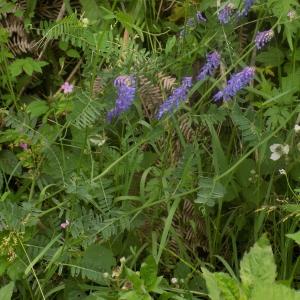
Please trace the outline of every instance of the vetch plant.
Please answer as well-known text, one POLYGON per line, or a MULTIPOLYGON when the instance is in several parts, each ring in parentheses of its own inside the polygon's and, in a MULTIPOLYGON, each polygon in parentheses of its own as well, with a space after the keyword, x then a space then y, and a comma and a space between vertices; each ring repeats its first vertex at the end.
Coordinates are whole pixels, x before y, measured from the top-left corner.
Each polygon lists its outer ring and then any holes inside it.
POLYGON ((230 4, 226 4, 223 8, 219 10, 218 15, 219 22, 222 24, 226 24, 229 23, 232 15, 233 14, 234 6, 232 3, 228 3, 230 4))
POLYGON ((221 59, 220 55, 217 51, 213 51, 206 56, 206 62, 202 68, 201 68, 199 73, 197 76, 197 80, 204 80, 207 76, 212 75, 215 70, 219 67, 220 63, 220 59, 221 59))
POLYGON ((117 97, 115 106, 112 110, 108 112, 107 117, 107 118, 109 122, 114 118, 118 116, 129 109, 135 97, 136 87, 136 82, 133 76, 129 76, 125 75, 123 76, 119 76, 115 79, 114 84, 114 85, 117 89, 118 97, 117 97))
POLYGON ((172 112, 175 108, 179 106, 180 103, 186 100, 189 88, 192 86, 192 77, 184 77, 180 86, 174 90, 170 97, 159 107, 159 110, 157 114, 157 119, 161 119, 164 114, 172 112))
POLYGON ((218 101, 222 100, 227 101, 229 100, 237 94, 237 92, 244 88, 253 80, 255 73, 255 68, 253 67, 246 67, 240 72, 232 75, 225 88, 214 95, 214 101, 218 101))
POLYGON ((262 48, 272 39, 274 35, 274 31, 271 29, 266 31, 260 32, 258 32, 255 38, 255 44, 257 49, 261 49, 262 48))

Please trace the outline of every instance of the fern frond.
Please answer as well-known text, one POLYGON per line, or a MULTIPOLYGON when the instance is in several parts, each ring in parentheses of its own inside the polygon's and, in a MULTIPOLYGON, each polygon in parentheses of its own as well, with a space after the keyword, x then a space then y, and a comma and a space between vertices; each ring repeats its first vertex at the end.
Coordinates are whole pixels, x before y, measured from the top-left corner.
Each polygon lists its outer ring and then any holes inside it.
POLYGON ((231 118, 234 124, 238 127, 241 132, 243 141, 249 144, 249 146, 252 146, 258 143, 260 139, 261 135, 255 123, 250 120, 250 119, 246 117, 246 114, 241 112, 240 108, 236 106, 231 115, 231 118))
POLYGON ((89 127, 94 124, 95 121, 100 117, 102 109, 102 106, 96 101, 89 97, 89 95, 85 93, 80 93, 82 94, 77 94, 76 98, 74 100, 74 108, 70 116, 69 115, 69 119, 70 123, 79 129, 89 127))
POLYGON ((60 20, 54 22, 42 21, 40 24, 40 29, 37 30, 39 34, 43 35, 43 38, 35 46, 41 46, 45 42, 49 40, 59 39, 63 41, 70 42, 74 46, 82 48, 83 50, 89 47, 94 46, 88 39, 89 33, 75 14, 67 16, 60 20))

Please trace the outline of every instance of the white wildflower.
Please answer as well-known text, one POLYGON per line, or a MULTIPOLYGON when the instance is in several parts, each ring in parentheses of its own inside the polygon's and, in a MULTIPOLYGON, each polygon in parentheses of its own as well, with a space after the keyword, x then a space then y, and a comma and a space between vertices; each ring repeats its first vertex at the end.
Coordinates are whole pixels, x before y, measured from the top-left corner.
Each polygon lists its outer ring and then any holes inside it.
POLYGON ((295 132, 296 134, 300 133, 300 125, 296 124, 294 127, 295 132))
POLYGON ((289 152, 289 145, 275 144, 274 144, 270 146, 270 150, 272 153, 270 157, 270 159, 275 161, 281 158, 282 155, 287 155, 289 152))
POLYGON ((280 175, 287 175, 286 171, 284 170, 286 169, 280 169, 279 171, 280 175))
POLYGON ((171 279, 171 283, 173 284, 177 284, 178 283, 178 279, 174 277, 172 278, 171 279))
POLYGON ((89 24, 89 19, 87 18, 83 18, 81 19, 82 25, 83 27, 87 27, 89 24))
POLYGON ((123 265, 126 261, 126 258, 124 257, 120 258, 121 265, 122 263, 123 265))

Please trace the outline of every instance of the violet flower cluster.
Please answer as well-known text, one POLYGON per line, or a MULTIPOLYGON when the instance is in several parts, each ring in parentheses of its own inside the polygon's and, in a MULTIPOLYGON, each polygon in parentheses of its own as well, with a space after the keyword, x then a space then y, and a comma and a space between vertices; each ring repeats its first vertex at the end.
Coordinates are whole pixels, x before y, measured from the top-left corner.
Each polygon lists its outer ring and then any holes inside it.
POLYGON ((226 87, 221 91, 214 95, 214 100, 219 102, 222 98, 225 102, 229 100, 237 94, 237 92, 247 86, 254 77, 255 73, 255 68, 253 67, 246 67, 240 72, 232 75, 226 87))
POLYGON ((255 38, 255 44, 257 49, 261 49, 263 47, 272 39, 274 35, 274 31, 271 29, 266 31, 260 32, 258 32, 255 38))
POLYGON ((173 91, 173 92, 167 100, 163 102, 159 109, 156 118, 160 120, 165 113, 173 111, 176 107, 178 107, 180 103, 186 100, 189 88, 192 86, 192 77, 184 77, 180 86, 173 91))
MULTIPOLYGON (((203 16, 202 12, 198 11, 197 11, 194 17, 189 18, 187 21, 186 26, 190 28, 193 27, 195 27, 198 23, 205 22, 208 20, 203 16)), ((182 39, 185 35, 187 30, 185 28, 180 31, 180 36, 182 39)))
POLYGON ((119 116, 122 112, 127 111, 131 105, 134 99, 136 90, 136 84, 135 80, 133 76, 119 76, 114 80, 114 85, 117 89, 118 96, 116 100, 116 103, 114 108, 108 112, 107 117, 108 121, 110 121, 115 117, 119 116))
POLYGON ((209 53, 206 58, 206 62, 205 65, 201 68, 199 73, 197 76, 197 80, 204 80, 208 75, 212 75, 213 72, 219 67, 220 63, 220 54, 216 51, 212 51, 214 52, 209 53))
POLYGON ((242 17, 247 16, 251 8, 255 1, 256 0, 245 0, 244 5, 244 7, 242 11, 238 13, 238 17, 242 17))
POLYGON ((229 23, 231 16, 233 12, 234 6, 230 3, 228 4, 226 4, 220 11, 219 9, 218 15, 218 19, 221 24, 225 24, 229 23))
POLYGON ((192 27, 196 25, 198 23, 205 22, 207 21, 205 17, 201 14, 203 13, 199 11, 197 11, 194 17, 189 18, 187 21, 187 26, 192 27))

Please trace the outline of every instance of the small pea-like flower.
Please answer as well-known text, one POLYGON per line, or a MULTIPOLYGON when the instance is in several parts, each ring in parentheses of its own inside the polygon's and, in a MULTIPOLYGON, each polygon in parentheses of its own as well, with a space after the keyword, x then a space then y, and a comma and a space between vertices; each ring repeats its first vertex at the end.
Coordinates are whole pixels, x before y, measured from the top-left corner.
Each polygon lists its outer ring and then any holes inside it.
POLYGON ((205 65, 201 68, 199 73, 197 77, 197 80, 204 80, 208 75, 212 75, 213 72, 219 67, 220 63, 220 54, 216 51, 212 51, 214 52, 209 53, 206 58, 206 62, 205 65))
POLYGON ((280 176, 281 175, 287 175, 286 171, 284 170, 286 169, 279 169, 280 176))
POLYGON ((271 29, 266 31, 260 32, 258 32, 255 38, 255 44, 257 49, 261 49, 262 48, 272 39, 274 35, 274 31, 271 29))
POLYGON ((229 23, 231 16, 233 12, 234 6, 232 3, 228 3, 230 4, 226 4, 220 11, 219 9, 218 16, 219 21, 221 24, 225 24, 229 23))
POLYGON ((178 283, 178 279, 174 277, 172 278, 171 279, 171 283, 173 284, 177 284, 178 283))
POLYGON ((244 6, 241 12, 238 13, 238 17, 242 17, 247 16, 249 12, 255 1, 256 0, 245 0, 244 2, 244 6))
POLYGON ((66 220, 66 221, 60 224, 60 226, 62 229, 66 229, 69 225, 70 224, 68 220, 66 220))
POLYGON ((255 68, 253 67, 246 67, 240 72, 232 75, 225 88, 221 91, 214 95, 214 101, 218 101, 222 99, 226 101, 229 100, 237 94, 237 92, 247 86, 254 77, 255 73, 255 68))
POLYGON ((116 103, 114 108, 108 112, 107 117, 108 121, 110 122, 113 118, 118 116, 123 112, 128 110, 132 104, 135 97, 136 87, 136 83, 134 77, 125 75, 126 76, 118 76, 115 80, 113 85, 117 88, 118 96, 116 100, 116 103))
POLYGON ((294 130, 296 134, 300 133, 300 125, 296 124, 295 123, 294 130))
POLYGON ((28 144, 26 143, 21 142, 19 145, 19 147, 23 149, 24 151, 28 149, 28 144))
POLYGON ((270 146, 270 151, 272 152, 270 158, 271 160, 276 161, 280 159, 282 155, 288 155, 289 151, 289 145, 275 144, 274 144, 270 146))
POLYGON ((63 90, 64 94, 68 94, 73 92, 74 86, 68 82, 64 82, 64 83, 65 84, 61 85, 61 89, 63 90))
POLYGON ((164 114, 172 111, 177 107, 178 107, 180 103, 186 100, 189 88, 192 86, 192 77, 184 77, 182 81, 182 83, 179 87, 175 89, 166 101, 164 101, 160 107, 156 117, 157 119, 161 119, 164 114))

